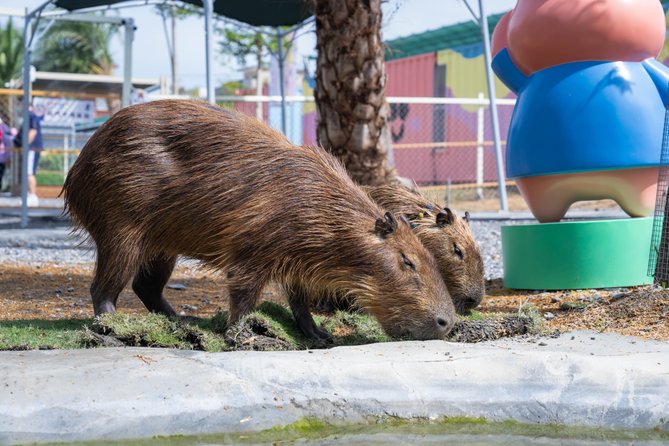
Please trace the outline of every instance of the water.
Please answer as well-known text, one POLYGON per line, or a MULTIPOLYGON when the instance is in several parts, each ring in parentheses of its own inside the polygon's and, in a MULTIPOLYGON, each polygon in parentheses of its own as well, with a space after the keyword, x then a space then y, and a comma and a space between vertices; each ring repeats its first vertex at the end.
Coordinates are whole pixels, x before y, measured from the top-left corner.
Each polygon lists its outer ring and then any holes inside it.
POLYGON ((238 444, 249 445, 286 445, 290 444, 309 445, 416 445, 515 446, 535 445, 544 446, 564 446, 568 445, 599 446, 633 445, 638 446, 666 446, 669 442, 669 432, 656 430, 614 430, 585 427, 573 427, 550 425, 526 425, 515 422, 488 422, 476 419, 472 421, 449 420, 438 422, 414 421, 383 421, 370 424, 346 425, 331 425, 317 421, 299 421, 294 425, 253 433, 219 434, 192 436, 155 437, 150 439, 114 441, 96 441, 71 443, 82 446, 118 445, 137 446, 208 446, 238 444))

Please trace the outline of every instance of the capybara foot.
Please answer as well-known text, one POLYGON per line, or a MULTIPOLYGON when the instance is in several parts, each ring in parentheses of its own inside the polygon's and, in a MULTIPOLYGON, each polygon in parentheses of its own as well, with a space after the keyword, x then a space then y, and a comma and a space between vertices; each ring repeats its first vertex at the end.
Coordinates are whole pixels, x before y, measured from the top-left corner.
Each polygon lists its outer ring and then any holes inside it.
POLYGON ((94 302, 94 312, 95 316, 100 316, 101 314, 110 313, 115 313, 116 310, 114 305, 113 302, 104 300, 106 301, 96 302, 94 302))
POLYGON ((175 317, 179 315, 176 312, 171 306, 165 299, 162 299, 159 303, 157 307, 151 309, 151 312, 162 314, 169 317, 175 317))
POLYGON ((316 340, 323 341, 328 343, 332 343, 333 339, 331 335, 326 331, 319 328, 313 319, 310 314, 308 316, 296 318, 298 326, 305 336, 316 340))

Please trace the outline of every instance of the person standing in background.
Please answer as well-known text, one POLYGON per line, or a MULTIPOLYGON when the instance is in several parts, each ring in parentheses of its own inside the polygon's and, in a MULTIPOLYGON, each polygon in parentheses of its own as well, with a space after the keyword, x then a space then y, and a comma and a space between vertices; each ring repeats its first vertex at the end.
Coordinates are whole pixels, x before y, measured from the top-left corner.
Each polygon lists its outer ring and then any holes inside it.
MULTIPOLYGON (((29 129, 28 139, 29 143, 28 162, 28 194, 27 205, 33 207, 38 206, 39 202, 37 194, 37 184, 35 175, 38 165, 41 152, 43 149, 43 141, 41 127, 41 117, 36 114, 32 105, 29 105, 29 129)), ((22 132, 23 126, 21 126, 14 140, 14 146, 18 148, 22 147, 22 132)))
POLYGON ((13 142, 16 129, 10 128, 0 117, 0 193, 2 190, 2 182, 5 171, 11 160, 11 150, 14 146, 13 142))

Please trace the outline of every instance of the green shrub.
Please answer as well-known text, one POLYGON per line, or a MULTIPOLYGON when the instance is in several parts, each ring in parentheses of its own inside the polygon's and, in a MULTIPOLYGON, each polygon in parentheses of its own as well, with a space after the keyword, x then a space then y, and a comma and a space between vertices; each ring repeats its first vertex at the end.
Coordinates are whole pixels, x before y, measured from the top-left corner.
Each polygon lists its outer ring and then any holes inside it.
POLYGON ((35 176, 36 176, 37 184, 41 186, 62 186, 64 182, 64 176, 62 171, 40 171, 38 170, 35 176))

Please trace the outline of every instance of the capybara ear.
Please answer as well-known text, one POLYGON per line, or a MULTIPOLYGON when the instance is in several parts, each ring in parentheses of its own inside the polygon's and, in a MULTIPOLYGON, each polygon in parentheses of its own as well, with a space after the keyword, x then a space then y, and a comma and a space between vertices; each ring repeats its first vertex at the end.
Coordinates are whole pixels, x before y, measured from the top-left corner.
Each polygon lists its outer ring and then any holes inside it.
POLYGON ((465 211, 464 215, 464 219, 467 223, 468 225, 470 221, 470 213, 467 211, 465 211))
POLYGON ((389 212, 385 212, 384 219, 379 218, 376 220, 375 227, 375 232, 379 237, 384 238, 394 233, 397 229, 397 221, 393 215, 389 212))
POLYGON ((439 212, 436 216, 436 225, 441 228, 442 228, 453 223, 454 219, 454 215, 450 208, 444 208, 444 210, 439 212))

